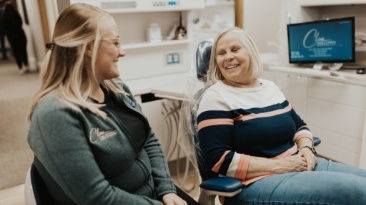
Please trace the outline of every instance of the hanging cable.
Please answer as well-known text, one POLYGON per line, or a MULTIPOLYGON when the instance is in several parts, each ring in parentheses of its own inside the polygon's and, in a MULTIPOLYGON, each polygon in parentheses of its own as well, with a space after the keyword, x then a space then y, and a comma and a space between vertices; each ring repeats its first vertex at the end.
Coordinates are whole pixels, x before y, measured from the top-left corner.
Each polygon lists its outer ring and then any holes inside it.
MULTIPOLYGON (((181 148, 177 141, 178 136, 179 116, 179 111, 181 107, 181 101, 175 100, 165 100, 162 104, 162 111, 163 117, 165 124, 164 128, 167 143, 165 147, 166 154, 168 159, 173 159, 175 153, 177 158, 176 157, 177 164, 176 168, 177 178, 177 182, 180 187, 187 192, 194 191, 197 187, 197 183, 193 183, 191 187, 187 187, 187 183, 186 182, 189 174, 191 162, 187 156, 182 156, 187 159, 183 161, 179 159, 181 159, 181 148), (182 161, 185 165, 183 176, 181 173, 181 165, 182 161)), ((193 173, 194 182, 198 181, 199 179, 198 173, 194 172, 193 173)))

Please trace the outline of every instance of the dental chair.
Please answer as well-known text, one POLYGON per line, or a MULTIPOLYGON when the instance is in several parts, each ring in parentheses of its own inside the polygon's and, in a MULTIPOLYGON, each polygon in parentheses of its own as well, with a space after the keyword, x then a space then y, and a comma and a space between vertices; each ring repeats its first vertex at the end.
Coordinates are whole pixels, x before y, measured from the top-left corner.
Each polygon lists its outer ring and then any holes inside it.
MULTIPOLYGON (((197 113, 196 113, 200 99, 204 91, 203 87, 194 93, 191 114, 193 144, 195 153, 198 170, 202 181, 199 186, 201 188, 199 197, 198 202, 201 205, 214 205, 216 196, 231 197, 241 192, 243 185, 241 181, 237 179, 229 177, 220 177, 215 173, 212 172, 207 166, 204 161, 199 143, 198 135, 197 122, 197 113)), ((212 40, 203 40, 198 46, 196 53, 196 76, 198 80, 204 83, 206 81, 206 77, 209 66, 209 63, 212 45, 212 40)))
MULTIPOLYGON (((188 83, 188 86, 195 87, 194 84, 198 83, 191 80, 194 79, 200 81, 199 89, 188 89, 190 93, 186 96, 188 100, 182 104, 182 111, 181 120, 184 121, 184 116, 190 116, 190 119, 186 119, 187 123, 191 126, 187 125, 182 129, 188 130, 192 141, 181 141, 186 148, 189 157, 194 152, 195 157, 191 158, 192 163, 196 166, 202 181, 199 185, 201 189, 198 201, 199 205, 214 205, 216 196, 232 197, 241 192, 243 185, 241 181, 237 179, 229 177, 219 176, 211 171, 206 165, 203 159, 202 152, 199 144, 197 124, 197 111, 201 96, 205 90, 205 85, 202 89, 202 83, 204 84, 207 79, 207 72, 209 68, 209 64, 211 51, 213 40, 209 39, 210 40, 205 40, 200 43, 196 51, 195 70, 189 73, 195 75, 188 83), (188 147, 193 147, 194 149, 190 151, 188 147)), ((314 137, 314 146, 319 145, 321 141, 318 137, 314 137)), ((187 133, 182 134, 187 138, 187 133)))

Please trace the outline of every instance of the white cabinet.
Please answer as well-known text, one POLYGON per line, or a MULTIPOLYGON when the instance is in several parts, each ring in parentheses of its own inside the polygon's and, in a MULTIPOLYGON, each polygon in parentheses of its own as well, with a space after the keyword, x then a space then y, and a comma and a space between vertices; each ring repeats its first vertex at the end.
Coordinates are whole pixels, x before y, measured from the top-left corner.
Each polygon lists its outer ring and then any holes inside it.
POLYGON ((307 109, 307 122, 313 134, 321 137, 322 143, 318 150, 320 154, 338 161, 357 166, 360 165, 362 143, 364 136, 364 129, 366 109, 366 87, 362 86, 326 80, 326 79, 309 78, 308 87, 308 93, 306 111, 307 109))
POLYGON ((85 3, 93 5, 103 9, 111 13, 126 13, 130 12, 134 13, 139 12, 157 12, 161 11, 184 10, 188 10, 200 8, 204 8, 204 1, 202 0, 143 0, 70 0, 70 4, 75 3, 85 3))
POLYGON ((166 40, 172 29, 179 24, 179 11, 166 11, 164 12, 123 13, 116 13, 112 14, 118 25, 122 43, 122 47, 126 53, 125 57, 121 58, 118 63, 118 67, 120 71, 122 80, 127 80, 151 77, 155 76, 166 75, 174 73, 183 72, 189 69, 191 60, 189 51, 192 39, 189 27, 186 23, 188 20, 190 11, 183 11, 182 14, 184 26, 188 27, 188 34, 185 40, 166 40), (156 24, 160 27, 162 38, 162 42, 148 42, 147 29, 152 24, 156 24), (175 56, 173 61, 173 56, 175 56))
POLYGON ((110 13, 114 18, 118 25, 122 46, 126 53, 125 57, 121 58, 118 63, 118 68, 124 81, 185 72, 190 68, 191 59, 193 55, 190 53, 193 40, 193 32, 191 28, 192 19, 191 14, 193 9, 203 9, 205 5, 205 0, 64 0, 66 1, 58 1, 58 7, 66 7, 65 2, 67 1, 71 4, 76 3, 85 3, 94 5, 103 9, 110 13), (160 42, 150 42, 148 36, 148 29, 151 24, 158 24, 162 38, 160 42), (187 35, 182 40, 172 40, 172 36, 181 22, 187 30, 187 35))
POLYGON ((322 1, 316 0, 301 0, 300 3, 301 6, 304 7, 322 6, 327 6, 344 5, 351 5, 366 4, 366 1, 364 0, 320 0, 322 1))
POLYGON ((366 169, 366 84, 366 76, 362 75, 358 75, 354 72, 344 71, 331 72, 326 70, 317 71, 312 69, 307 69, 294 67, 276 66, 268 66, 264 73, 263 78, 269 79, 273 81, 279 86, 295 109, 308 125, 313 135, 320 137, 322 142, 317 148, 319 154, 323 156, 334 160, 366 169))
POLYGON ((168 161, 173 161, 185 157, 186 155, 182 149, 181 149, 177 140, 178 132, 178 112, 175 112, 180 109, 180 104, 178 101, 168 100, 167 99, 157 100, 141 103, 141 96, 135 96, 139 102, 142 108, 143 112, 148 119, 149 123, 152 128, 162 147, 168 161))

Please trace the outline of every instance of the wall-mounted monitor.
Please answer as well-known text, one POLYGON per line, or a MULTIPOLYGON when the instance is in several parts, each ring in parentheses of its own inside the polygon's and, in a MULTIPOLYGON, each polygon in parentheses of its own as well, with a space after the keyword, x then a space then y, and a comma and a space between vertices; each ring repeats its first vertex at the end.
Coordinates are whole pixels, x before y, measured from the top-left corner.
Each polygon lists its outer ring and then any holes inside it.
POLYGON ((326 20, 291 24, 287 25, 289 56, 289 62, 295 64, 316 63, 314 64, 325 63, 334 63, 355 62, 355 18, 353 17, 347 17, 345 18, 341 18, 326 20))

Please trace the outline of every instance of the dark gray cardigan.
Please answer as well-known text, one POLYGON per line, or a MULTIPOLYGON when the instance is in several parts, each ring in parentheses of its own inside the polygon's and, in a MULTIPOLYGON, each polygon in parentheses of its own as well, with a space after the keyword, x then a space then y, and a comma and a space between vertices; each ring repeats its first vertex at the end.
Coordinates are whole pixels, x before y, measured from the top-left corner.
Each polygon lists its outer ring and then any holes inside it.
MULTIPOLYGON (((177 193, 168 170, 165 157, 160 144, 150 128, 146 143, 142 150, 138 150, 128 133, 112 113, 107 112, 107 118, 103 119, 87 110, 77 111, 62 101, 55 95, 51 94, 40 101, 33 112, 28 138, 28 142, 36 157, 35 164, 51 195, 57 204, 74 204, 107 205, 111 204, 120 205, 134 204, 138 205, 149 204, 163 204, 159 200, 165 193, 177 193)), ((136 112, 136 115, 142 115, 141 108, 130 95, 118 94, 113 94, 116 99, 136 112)), ((125 90, 130 93, 128 87, 124 86, 125 90)))

